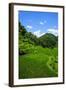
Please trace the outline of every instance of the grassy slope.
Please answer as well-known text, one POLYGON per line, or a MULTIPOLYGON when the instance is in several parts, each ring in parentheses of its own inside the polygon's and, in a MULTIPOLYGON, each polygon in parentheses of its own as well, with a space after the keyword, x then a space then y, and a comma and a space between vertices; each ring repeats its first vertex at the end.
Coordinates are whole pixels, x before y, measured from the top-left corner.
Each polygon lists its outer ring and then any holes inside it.
POLYGON ((57 55, 58 57, 57 53, 58 54, 57 52, 57 48, 52 49, 48 48, 43 48, 39 46, 38 46, 34 47, 34 48, 31 53, 21 56, 19 56, 19 78, 22 79, 23 77, 23 79, 27 78, 31 78, 46 77, 55 77, 59 75, 57 75, 58 69, 57 55))

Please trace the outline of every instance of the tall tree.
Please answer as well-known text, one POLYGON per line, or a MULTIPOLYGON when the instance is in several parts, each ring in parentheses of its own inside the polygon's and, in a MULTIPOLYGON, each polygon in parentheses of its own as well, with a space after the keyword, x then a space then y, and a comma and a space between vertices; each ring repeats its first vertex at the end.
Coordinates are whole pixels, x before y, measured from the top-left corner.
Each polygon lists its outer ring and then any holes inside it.
POLYGON ((27 32, 24 26, 20 24, 22 23, 19 22, 19 33, 20 31, 22 35, 25 35, 26 31, 27 32))

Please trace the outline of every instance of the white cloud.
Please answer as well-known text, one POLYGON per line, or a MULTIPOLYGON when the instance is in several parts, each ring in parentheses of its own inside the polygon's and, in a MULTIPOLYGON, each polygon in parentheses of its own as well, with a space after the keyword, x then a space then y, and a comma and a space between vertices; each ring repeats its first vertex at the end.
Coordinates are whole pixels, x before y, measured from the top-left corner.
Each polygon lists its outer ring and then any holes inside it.
POLYGON ((32 33, 38 37, 40 37, 46 33, 43 33, 39 30, 35 31, 34 33, 32 33))
POLYGON ((27 25, 28 30, 29 29, 32 29, 32 26, 31 25, 27 25))
POLYGON ((40 24, 43 25, 44 23, 40 21, 40 24))
POLYGON ((46 23, 47 23, 46 19, 44 22, 40 21, 41 26, 42 25, 46 23))
POLYGON ((58 30, 56 29, 48 29, 48 33, 51 33, 55 35, 56 36, 58 36, 58 30))

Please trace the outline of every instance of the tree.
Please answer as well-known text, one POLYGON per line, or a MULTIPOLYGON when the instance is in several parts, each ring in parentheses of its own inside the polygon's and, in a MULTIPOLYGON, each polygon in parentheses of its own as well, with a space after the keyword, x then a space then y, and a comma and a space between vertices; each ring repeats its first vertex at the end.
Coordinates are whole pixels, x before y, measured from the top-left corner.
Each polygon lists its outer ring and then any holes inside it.
POLYGON ((38 45, 39 44, 38 39, 37 37, 30 32, 29 32, 25 34, 25 38, 28 38, 29 39, 29 43, 30 42, 33 44, 38 45))
POLYGON ((22 23, 19 22, 19 33, 20 31, 22 35, 25 35, 26 31, 27 32, 24 26, 20 24, 22 23))

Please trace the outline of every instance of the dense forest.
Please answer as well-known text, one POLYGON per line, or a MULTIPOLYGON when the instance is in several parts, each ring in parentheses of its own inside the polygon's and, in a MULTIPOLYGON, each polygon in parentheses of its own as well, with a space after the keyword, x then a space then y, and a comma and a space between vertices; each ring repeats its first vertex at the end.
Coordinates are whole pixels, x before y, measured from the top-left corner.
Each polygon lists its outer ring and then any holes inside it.
POLYGON ((47 33, 38 38, 39 37, 37 37, 33 34, 31 32, 27 32, 26 28, 19 22, 19 79, 31 78, 46 77, 57 77, 58 75, 58 58, 57 60, 58 56, 58 36, 56 36, 50 33, 47 33))

